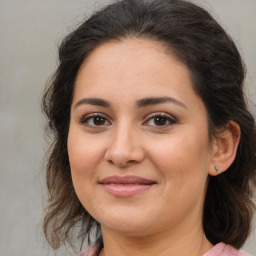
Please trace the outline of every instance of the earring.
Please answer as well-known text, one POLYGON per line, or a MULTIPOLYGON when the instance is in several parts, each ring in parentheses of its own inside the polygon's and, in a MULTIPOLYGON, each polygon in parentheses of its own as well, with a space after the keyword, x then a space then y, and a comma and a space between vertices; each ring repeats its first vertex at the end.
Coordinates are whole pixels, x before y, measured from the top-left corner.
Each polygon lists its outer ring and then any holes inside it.
POLYGON ((221 172, 219 168, 219 166, 215 166, 216 173, 217 171, 219 176, 221 173, 221 172))

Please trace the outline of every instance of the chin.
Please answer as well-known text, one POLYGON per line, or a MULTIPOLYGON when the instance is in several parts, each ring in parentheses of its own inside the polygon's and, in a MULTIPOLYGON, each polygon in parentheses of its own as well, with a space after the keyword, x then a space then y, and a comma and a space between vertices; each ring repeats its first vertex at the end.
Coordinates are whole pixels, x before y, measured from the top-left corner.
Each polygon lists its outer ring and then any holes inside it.
POLYGON ((120 213, 122 212, 116 213, 118 212, 105 213, 103 219, 101 215, 101 217, 98 221, 101 225, 103 229, 105 228, 128 235, 134 236, 138 236, 146 234, 154 225, 155 222, 156 224, 158 218, 154 218, 152 215, 150 219, 148 214, 145 212, 141 213, 128 211, 120 213))
POLYGON ((126 222, 128 223, 118 223, 112 224, 114 223, 109 223, 109 225, 101 225, 102 229, 107 228, 105 229, 111 230, 120 234, 128 236, 135 236, 133 237, 144 236, 149 235, 150 231, 148 226, 147 228, 147 225, 143 225, 142 223, 137 224, 137 223, 126 222))

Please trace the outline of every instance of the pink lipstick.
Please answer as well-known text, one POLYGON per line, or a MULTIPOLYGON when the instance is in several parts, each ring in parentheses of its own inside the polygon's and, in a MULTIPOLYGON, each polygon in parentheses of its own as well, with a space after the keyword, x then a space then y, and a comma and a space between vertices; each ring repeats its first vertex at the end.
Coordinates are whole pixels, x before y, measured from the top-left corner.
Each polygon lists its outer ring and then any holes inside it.
POLYGON ((98 183, 105 189, 105 191, 112 195, 119 197, 131 197, 140 193, 148 190, 153 186, 157 183, 156 182, 152 180, 146 179, 141 177, 133 176, 126 176, 122 177, 118 176, 112 176, 105 178, 98 183))

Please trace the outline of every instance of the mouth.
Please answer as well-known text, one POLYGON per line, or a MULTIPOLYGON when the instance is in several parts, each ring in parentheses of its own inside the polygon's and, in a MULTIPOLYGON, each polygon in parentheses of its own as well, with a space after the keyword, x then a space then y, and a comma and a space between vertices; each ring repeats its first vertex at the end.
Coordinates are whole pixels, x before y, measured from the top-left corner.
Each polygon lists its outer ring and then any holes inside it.
POLYGON ((117 197, 121 197, 123 198, 127 197, 131 197, 146 191, 153 187, 153 186, 157 184, 156 181, 151 180, 140 177, 134 176, 126 176, 122 177, 118 176, 112 176, 105 178, 98 183, 103 187, 106 192, 117 197))

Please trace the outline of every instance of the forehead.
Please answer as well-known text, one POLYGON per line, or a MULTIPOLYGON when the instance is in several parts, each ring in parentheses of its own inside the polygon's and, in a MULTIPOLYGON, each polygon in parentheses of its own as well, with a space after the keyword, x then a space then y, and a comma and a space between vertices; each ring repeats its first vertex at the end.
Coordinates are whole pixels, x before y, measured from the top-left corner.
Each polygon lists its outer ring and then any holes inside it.
POLYGON ((188 68, 182 63, 160 42, 147 39, 126 39, 121 41, 111 41, 103 44, 96 48, 84 61, 79 70, 75 86, 77 90, 81 86, 89 90, 97 90, 95 89, 106 90, 110 89, 116 86, 120 90, 125 89, 126 91, 132 88, 140 88, 147 87, 148 91, 151 88, 158 91, 163 89, 163 85, 172 84, 177 84, 177 86, 183 83, 192 85, 188 68))
POLYGON ((149 40, 137 39, 127 39, 127 40, 103 44, 94 50, 83 63, 79 71, 76 82, 73 103, 73 107, 84 98, 93 98, 102 99, 110 103, 112 110, 119 114, 129 113, 136 114, 136 104, 142 99, 156 97, 168 97, 180 102, 186 106, 187 112, 190 117, 196 119, 200 116, 206 120, 207 113, 206 109, 201 99, 196 93, 193 88, 191 77, 188 68, 168 51, 161 43, 149 40))

